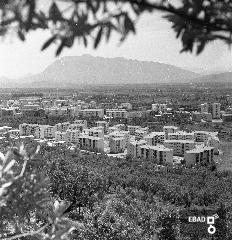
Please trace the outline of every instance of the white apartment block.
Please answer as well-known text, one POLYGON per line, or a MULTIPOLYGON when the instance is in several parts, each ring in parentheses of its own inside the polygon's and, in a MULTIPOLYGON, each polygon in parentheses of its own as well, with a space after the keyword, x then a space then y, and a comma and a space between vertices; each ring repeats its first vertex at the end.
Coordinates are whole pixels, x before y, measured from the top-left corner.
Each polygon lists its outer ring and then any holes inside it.
POLYGON ((67 142, 67 132, 56 131, 55 134, 55 141, 59 141, 57 142, 62 141, 67 142))
POLYGON ((78 130, 69 130, 69 128, 66 132, 66 141, 69 143, 79 143, 79 141, 80 131, 78 130))
POLYGON ((125 151, 126 147, 126 139, 123 137, 111 137, 109 140, 110 153, 123 153, 125 151))
POLYGON ((70 115, 74 115, 75 110, 74 108, 60 107, 50 107, 52 108, 47 108, 45 109, 45 113, 50 115, 53 116, 61 116, 70 115))
POLYGON ((135 140, 137 141, 143 139, 148 133, 148 128, 141 128, 135 131, 135 140))
POLYGON ((109 135, 109 139, 114 138, 124 138, 125 140, 125 145, 127 146, 129 142, 130 136, 129 131, 115 131, 111 133, 109 133, 108 137, 109 135))
POLYGON ((221 104, 219 103, 213 103, 212 106, 212 115, 213 119, 219 119, 221 117, 221 113, 220 110, 221 104))
POLYGON ((185 152, 184 156, 185 162, 186 160, 186 166, 192 166, 196 164, 205 164, 212 163, 214 155, 214 149, 215 148, 206 146, 204 147, 195 148, 191 150, 185 152))
POLYGON ((57 131, 64 132, 69 128, 70 124, 69 122, 62 122, 64 123, 59 123, 55 125, 56 132, 57 131))
POLYGON ((109 134, 115 132, 115 131, 119 131, 119 129, 117 127, 113 126, 111 127, 109 127, 108 132, 109 134))
POLYGON ((85 135, 80 135, 79 138, 79 142, 80 148, 86 148, 96 151, 100 152, 104 152, 104 139, 102 138, 96 137, 85 135))
POLYGON ((192 121, 201 122, 202 116, 203 115, 199 112, 195 111, 196 112, 192 112, 192 121))
POLYGON ((168 140, 190 140, 194 141, 195 139, 194 133, 190 133, 182 131, 180 131, 173 133, 169 133, 167 139, 168 140))
POLYGON ((87 129, 86 128, 84 124, 80 124, 74 123, 72 125, 71 123, 68 127, 68 130, 77 130, 82 131, 83 129, 87 129))
POLYGON ((216 137, 218 133, 216 132, 200 131, 195 131, 194 133, 195 141, 198 142, 205 142, 207 141, 209 137, 216 137))
POLYGON ((44 129, 44 138, 50 139, 55 137, 55 135, 56 127, 54 126, 47 125, 44 129))
POLYGON ((20 135, 23 136, 21 135, 26 136, 32 135, 34 136, 36 129, 38 129, 40 125, 36 124, 30 124, 24 123, 19 125, 20 135))
POLYGON ((83 134, 90 136, 102 138, 104 138, 104 128, 98 127, 94 127, 90 129, 85 129, 83 130, 83 134))
POLYGON ((99 127, 103 127, 104 129, 105 134, 107 131, 108 133, 109 127, 109 123, 106 121, 98 121, 96 123, 98 128, 99 127))
POLYGON ((114 109, 110 109, 106 110, 106 116, 110 118, 128 118, 128 112, 126 110, 114 109))
POLYGON ((164 145, 166 148, 173 149, 173 155, 179 156, 183 156, 186 151, 191 150, 194 148, 195 148, 195 142, 190 140, 165 140, 164 143, 164 145))
POLYGON ((209 109, 209 107, 208 103, 204 103, 200 105, 201 109, 201 113, 208 113, 209 109))
POLYGON ((165 112, 167 109, 167 104, 155 103, 157 104, 152 104, 152 111, 165 112))
POLYGON ((214 135, 210 136, 209 135, 207 142, 204 144, 207 146, 213 147, 214 149, 214 154, 219 154, 220 142, 219 138, 216 136, 212 136, 214 135))
POLYGON ((104 109, 83 109, 85 110, 81 110, 80 113, 83 117, 94 117, 103 118, 104 116, 104 109))
POLYGON ((135 132, 142 127, 140 126, 136 126, 128 125, 127 128, 130 133, 130 135, 135 135, 135 132))
POLYGON ((141 141, 137 141, 129 142, 127 146, 127 155, 129 155, 136 158, 137 157, 139 157, 139 146, 144 145, 146 145, 146 141, 144 140, 139 140, 141 141))
POLYGON ((173 150, 171 149, 165 148, 165 147, 161 145, 160 146, 140 145, 142 146, 139 146, 139 155, 141 159, 153 161, 158 164, 168 164, 166 163, 172 164, 173 162, 173 150))
POLYGON ((146 140, 147 144, 150 145, 155 146, 160 144, 164 144, 163 143, 165 139, 165 132, 152 132, 143 138, 145 139, 143 140, 146 140))
POLYGON ((163 132, 165 132, 165 138, 167 139, 168 138, 168 134, 173 133, 175 133, 179 131, 179 127, 173 126, 164 126, 163 128, 163 132))

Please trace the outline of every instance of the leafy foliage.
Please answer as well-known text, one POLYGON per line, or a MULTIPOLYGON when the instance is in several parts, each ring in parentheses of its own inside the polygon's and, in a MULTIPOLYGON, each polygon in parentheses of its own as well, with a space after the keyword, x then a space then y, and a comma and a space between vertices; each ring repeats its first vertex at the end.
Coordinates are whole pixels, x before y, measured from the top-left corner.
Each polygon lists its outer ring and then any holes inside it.
POLYGON ((218 39, 223 41, 230 46, 231 42, 231 16, 232 2, 222 0, 218 1, 204 0, 185 0, 172 3, 167 0, 156 0, 152 1, 146 0, 96 0, 92 1, 74 0, 58 0, 48 1, 44 4, 37 0, 26 0, 16 1, 9 0, 0 2, 0 35, 4 36, 12 32, 16 32, 20 40, 25 41, 27 32, 39 29, 51 29, 51 36, 42 46, 43 51, 53 43, 57 44, 56 55, 59 55, 65 47, 71 48, 76 40, 80 43, 87 47, 89 42, 93 40, 93 47, 97 48, 104 37, 107 42, 114 32, 120 35, 120 41, 124 41, 130 33, 136 33, 136 29, 135 25, 138 19, 142 14, 147 12, 152 13, 158 10, 167 15, 163 16, 171 23, 176 35, 182 42, 183 47, 182 51, 193 51, 196 47, 196 53, 200 54, 208 42, 218 39))

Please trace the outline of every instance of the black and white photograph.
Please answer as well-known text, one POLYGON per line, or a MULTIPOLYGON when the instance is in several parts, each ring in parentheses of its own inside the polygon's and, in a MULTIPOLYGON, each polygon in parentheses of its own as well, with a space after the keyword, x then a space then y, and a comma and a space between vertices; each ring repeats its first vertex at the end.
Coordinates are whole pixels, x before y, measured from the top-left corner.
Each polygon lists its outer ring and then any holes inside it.
POLYGON ((228 0, 1 0, 0 5, 0 240, 232 240, 232 8, 232 1, 228 0))

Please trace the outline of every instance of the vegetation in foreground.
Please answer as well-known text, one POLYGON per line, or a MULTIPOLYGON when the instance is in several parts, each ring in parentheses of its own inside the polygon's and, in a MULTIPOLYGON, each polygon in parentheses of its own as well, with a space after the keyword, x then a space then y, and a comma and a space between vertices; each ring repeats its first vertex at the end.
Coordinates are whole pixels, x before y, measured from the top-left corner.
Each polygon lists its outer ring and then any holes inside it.
POLYGON ((231 226, 232 174, 228 172, 219 172, 211 167, 203 167, 188 169, 182 167, 176 168, 170 168, 166 171, 157 171, 154 163, 131 158, 123 159, 110 158, 104 155, 81 155, 78 150, 72 152, 59 148, 42 147, 39 152, 38 147, 27 144, 12 148, 5 156, 1 153, 0 216, 1 239, 52 239, 164 239, 178 240, 183 239, 203 239, 187 231, 183 233, 179 232, 178 212, 182 209, 219 209, 218 215, 227 212, 227 223, 225 227, 228 234, 223 236, 215 234, 214 239, 232 239, 231 226))

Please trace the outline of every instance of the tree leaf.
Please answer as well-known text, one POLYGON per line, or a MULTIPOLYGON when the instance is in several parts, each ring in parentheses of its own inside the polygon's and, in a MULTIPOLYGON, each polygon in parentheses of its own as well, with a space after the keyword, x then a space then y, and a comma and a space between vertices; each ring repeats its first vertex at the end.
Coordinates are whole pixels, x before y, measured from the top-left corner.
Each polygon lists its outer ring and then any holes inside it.
POLYGON ((125 16, 124 23, 124 27, 126 32, 132 31, 135 35, 136 32, 135 29, 134 24, 130 18, 129 17, 127 13, 125 16))
POLYGON ((98 46, 100 42, 102 35, 103 29, 102 25, 99 30, 94 44, 94 46, 95 50, 98 46))
POLYGON ((51 6, 49 10, 49 18, 55 23, 59 20, 63 18, 61 13, 56 3, 54 1, 53 4, 51 6))
POLYGON ((61 43, 56 52, 56 56, 59 56, 63 49, 65 45, 65 39, 63 39, 61 43))
POLYGON ((44 50, 51 45, 51 43, 55 41, 57 37, 57 35, 55 35, 53 36, 46 41, 43 45, 41 49, 42 52, 44 50))
POLYGON ((18 33, 18 38, 19 36, 20 40, 25 41, 25 37, 23 33, 21 33, 23 32, 19 30, 18 33))

